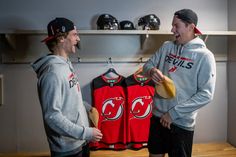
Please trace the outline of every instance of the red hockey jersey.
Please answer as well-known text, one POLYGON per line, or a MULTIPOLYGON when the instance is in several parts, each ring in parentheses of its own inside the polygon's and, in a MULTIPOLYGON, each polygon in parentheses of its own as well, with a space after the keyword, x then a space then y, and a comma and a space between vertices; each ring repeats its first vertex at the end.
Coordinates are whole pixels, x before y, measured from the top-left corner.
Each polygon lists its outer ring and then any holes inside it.
POLYGON ((150 117, 152 116, 152 107, 154 92, 154 82, 146 77, 134 75, 132 75, 127 78, 126 77, 127 93, 127 141, 128 143, 132 143, 131 147, 137 149, 141 148, 146 145, 146 144, 148 140, 150 121, 150 117))
POLYGON ((117 149, 125 149, 126 147, 126 108, 125 79, 123 76, 119 76, 118 78, 114 79, 107 79, 105 76, 101 75, 93 80, 92 84, 93 86, 92 93, 93 91, 93 106, 97 108, 99 115, 98 129, 100 129, 103 134, 103 137, 101 141, 96 143, 90 143, 90 147, 96 149, 104 148, 117 149))

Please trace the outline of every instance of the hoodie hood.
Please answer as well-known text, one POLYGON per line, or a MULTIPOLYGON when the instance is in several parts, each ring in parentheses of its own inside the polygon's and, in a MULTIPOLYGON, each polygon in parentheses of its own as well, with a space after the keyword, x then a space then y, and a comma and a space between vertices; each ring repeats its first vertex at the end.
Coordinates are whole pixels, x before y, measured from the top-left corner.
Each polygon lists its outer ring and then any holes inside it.
POLYGON ((37 60, 31 64, 32 67, 36 73, 38 78, 45 72, 48 71, 50 66, 56 64, 69 64, 71 69, 72 66, 69 61, 64 58, 60 56, 54 55, 48 54, 50 55, 44 56, 42 57, 37 60))
POLYGON ((203 40, 198 37, 196 37, 187 43, 183 45, 183 47, 188 48, 189 48, 193 49, 206 47, 206 46, 203 40))
POLYGON ((176 44, 175 40, 174 42, 167 41, 165 45, 167 47, 170 49, 172 49, 174 46, 175 52, 174 50, 174 54, 179 56, 182 55, 183 52, 186 51, 188 52, 189 51, 203 49, 207 48, 206 47, 206 46, 203 40, 201 39, 198 36, 196 37, 185 44, 184 45, 180 44, 176 44), (171 45, 173 46, 170 46, 171 45))

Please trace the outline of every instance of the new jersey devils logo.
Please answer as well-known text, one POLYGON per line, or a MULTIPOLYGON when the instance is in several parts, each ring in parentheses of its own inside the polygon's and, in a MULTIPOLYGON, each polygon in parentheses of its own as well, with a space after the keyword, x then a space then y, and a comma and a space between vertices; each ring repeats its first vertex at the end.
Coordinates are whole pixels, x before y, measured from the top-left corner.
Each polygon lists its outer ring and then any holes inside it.
POLYGON ((77 86, 78 91, 80 91, 80 87, 78 79, 74 73, 71 73, 68 78, 69 80, 69 87, 72 88, 75 86, 77 86))
POLYGON ((130 108, 131 112, 131 113, 135 118, 142 119, 146 117, 151 113, 152 107, 152 100, 151 96, 142 96, 144 97, 139 97, 135 99, 132 103, 131 110, 130 108))
POLYGON ((111 98, 107 100, 103 103, 102 110, 102 115, 104 118, 104 120, 115 120, 119 119, 122 115, 124 111, 123 105, 124 103, 124 99, 121 97, 114 97, 116 98, 111 98))

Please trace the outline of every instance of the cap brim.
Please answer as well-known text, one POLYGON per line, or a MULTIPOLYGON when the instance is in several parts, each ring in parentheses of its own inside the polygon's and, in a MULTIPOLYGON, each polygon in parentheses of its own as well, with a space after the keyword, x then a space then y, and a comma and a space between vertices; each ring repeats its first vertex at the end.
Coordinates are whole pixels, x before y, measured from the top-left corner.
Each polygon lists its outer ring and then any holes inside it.
POLYGON ((176 91, 174 83, 171 79, 166 76, 163 76, 166 78, 161 83, 155 86, 155 90, 158 95, 164 98, 169 99, 174 98, 176 95, 176 91))
POLYGON ((202 35, 201 31, 196 27, 194 27, 194 31, 196 35, 197 34, 202 35))
POLYGON ((54 36, 50 36, 46 38, 41 41, 42 42, 46 42, 55 38, 54 36))

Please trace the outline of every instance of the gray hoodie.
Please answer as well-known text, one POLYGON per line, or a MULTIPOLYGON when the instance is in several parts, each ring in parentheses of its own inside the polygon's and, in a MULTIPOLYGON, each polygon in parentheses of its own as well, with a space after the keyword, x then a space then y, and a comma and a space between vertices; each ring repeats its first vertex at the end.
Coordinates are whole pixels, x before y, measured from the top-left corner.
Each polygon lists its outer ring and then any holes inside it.
POLYGON ((216 74, 216 68, 214 56, 206 47, 205 43, 204 43, 198 36, 184 45, 176 45, 174 41, 169 41, 165 42, 155 54, 145 63, 144 68, 144 72, 147 73, 151 68, 155 67, 159 69, 163 74, 167 76, 173 80, 176 87, 176 97, 172 99, 165 99, 156 94, 155 93, 154 99, 154 103, 153 114, 156 116, 161 117, 164 113, 168 112, 173 120, 173 123, 185 129, 190 130, 194 130, 195 122, 197 114, 197 110, 203 106, 209 103, 213 98, 215 88, 216 74))
POLYGON ((48 55, 39 59, 32 64, 33 69, 37 73, 38 81, 38 93, 43 115, 44 125, 46 132, 50 148, 54 153, 57 152, 60 154, 64 153, 66 155, 76 153, 81 145, 87 140, 92 140, 92 128, 89 128, 89 124, 87 114, 82 100, 81 91, 77 77, 73 69, 71 62, 62 57, 54 55, 48 55))

